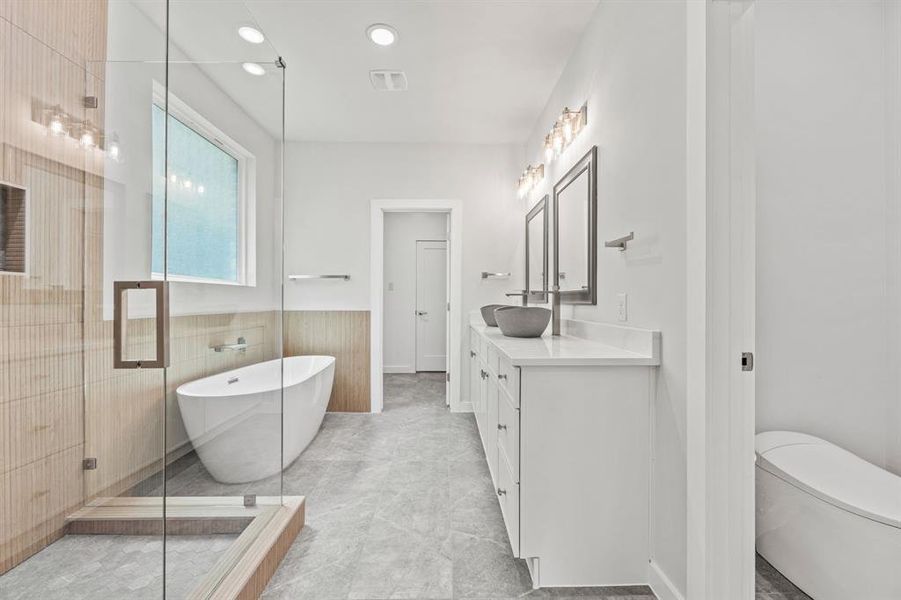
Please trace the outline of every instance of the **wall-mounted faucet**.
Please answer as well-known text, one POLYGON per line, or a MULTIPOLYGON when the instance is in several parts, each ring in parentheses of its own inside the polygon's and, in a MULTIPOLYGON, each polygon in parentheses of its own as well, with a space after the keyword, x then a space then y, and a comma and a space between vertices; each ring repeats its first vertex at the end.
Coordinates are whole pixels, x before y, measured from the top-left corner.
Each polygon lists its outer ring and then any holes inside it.
POLYGON ((228 350, 230 351, 245 352, 248 346, 246 340, 243 336, 237 339, 237 343, 233 344, 227 344, 212 346, 210 347, 216 352, 222 352, 228 350))

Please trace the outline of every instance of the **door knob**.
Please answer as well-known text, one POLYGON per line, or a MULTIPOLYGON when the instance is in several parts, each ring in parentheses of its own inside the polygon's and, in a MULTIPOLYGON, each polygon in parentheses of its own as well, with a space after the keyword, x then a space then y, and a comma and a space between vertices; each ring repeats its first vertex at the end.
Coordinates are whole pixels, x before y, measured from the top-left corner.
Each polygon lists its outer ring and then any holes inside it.
POLYGON ((426 311, 416 311, 416 314, 419 316, 427 315, 429 313, 426 311))

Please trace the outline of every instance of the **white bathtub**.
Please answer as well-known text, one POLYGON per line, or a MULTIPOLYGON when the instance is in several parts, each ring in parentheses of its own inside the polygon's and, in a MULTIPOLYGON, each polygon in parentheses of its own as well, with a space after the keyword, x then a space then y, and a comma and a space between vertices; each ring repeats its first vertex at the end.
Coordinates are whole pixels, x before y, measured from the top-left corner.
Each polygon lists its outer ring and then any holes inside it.
POLYGON ((202 463, 216 480, 225 483, 240 483, 258 480, 275 474, 295 460, 316 435, 324 417, 331 392, 334 376, 335 358, 330 356, 297 356, 263 362, 183 384, 177 389, 178 403, 187 433, 202 463), (284 387, 284 414, 282 419, 282 387, 284 387), (282 425, 284 435, 278 435, 282 425), (282 455, 282 437, 284 441, 284 451, 282 455))

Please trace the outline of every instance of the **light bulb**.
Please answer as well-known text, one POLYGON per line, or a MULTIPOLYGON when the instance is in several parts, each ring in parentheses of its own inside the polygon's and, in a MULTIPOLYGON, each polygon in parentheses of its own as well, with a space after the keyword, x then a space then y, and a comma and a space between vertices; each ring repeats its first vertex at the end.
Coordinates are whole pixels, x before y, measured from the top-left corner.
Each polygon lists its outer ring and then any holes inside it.
POLYGON ((571 118, 567 117, 564 122, 563 127, 563 135, 564 139, 567 144, 572 141, 574 131, 573 130, 573 124, 571 118))
POLYGON ((65 128, 64 124, 60 115, 54 115, 50 121, 49 126, 50 133, 55 136, 61 136, 65 135, 65 128))
POLYGON ((177 178, 176 174, 172 174, 171 176, 170 174, 170 179, 171 183, 175 184, 177 182, 177 178))
POLYGON ((83 129, 80 137, 79 142, 82 147, 86 149, 92 148, 95 144, 94 134, 90 129, 86 128, 87 129, 83 129))
POLYGON ((550 162, 554 156, 554 149, 550 134, 545 137, 544 149, 546 160, 550 162))
POLYGON ((246 62, 242 64, 242 68, 248 73, 255 76, 261 76, 266 73, 265 69, 260 64, 251 62, 246 62))
POLYGON ((203 195, 205 191, 205 187, 203 185, 199 185, 197 189, 197 192, 201 195, 203 195))
POLYGON ((108 157, 115 162, 119 162, 121 157, 121 148, 118 137, 115 133, 109 137, 105 144, 108 157))
POLYGON ((378 23, 372 25, 367 28, 367 37, 376 45, 385 47, 394 44, 398 36, 397 31, 389 25, 378 23))
POLYGON ((191 180, 185 180, 184 185, 185 188, 187 189, 191 189, 192 185, 192 184, 191 180))
POLYGON ((239 36, 249 43, 259 44, 266 40, 264 34, 254 27, 248 26, 243 26, 238 29, 239 36))

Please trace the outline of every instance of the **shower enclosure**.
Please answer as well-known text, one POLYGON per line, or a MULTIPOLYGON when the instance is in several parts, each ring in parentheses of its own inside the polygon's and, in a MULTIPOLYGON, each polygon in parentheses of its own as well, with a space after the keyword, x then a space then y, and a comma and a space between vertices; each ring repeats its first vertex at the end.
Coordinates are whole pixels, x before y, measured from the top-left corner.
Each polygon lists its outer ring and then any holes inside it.
POLYGON ((166 0, 58 0, 43 2, 0 1, 0 387, 0 595, 17 598, 84 597, 203 598, 232 583, 234 568, 293 500, 282 497, 282 369, 275 369, 267 402, 251 402, 226 415, 206 413, 201 436, 190 442, 182 419, 177 391, 185 383, 252 364, 282 359, 282 172, 285 66, 269 42, 250 43, 237 36, 238 27, 255 25, 244 4, 166 0), (239 483, 219 483, 197 458, 196 449, 233 429, 262 428, 264 442, 240 452, 238 460, 275 462, 239 483))

